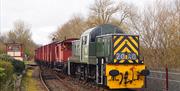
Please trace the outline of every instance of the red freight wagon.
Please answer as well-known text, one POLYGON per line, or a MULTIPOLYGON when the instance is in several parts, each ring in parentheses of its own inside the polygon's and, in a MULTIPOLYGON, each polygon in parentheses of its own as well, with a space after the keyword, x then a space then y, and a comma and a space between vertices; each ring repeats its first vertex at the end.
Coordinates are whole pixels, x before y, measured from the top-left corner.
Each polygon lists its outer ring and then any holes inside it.
POLYGON ((48 45, 45 45, 45 51, 44 52, 46 56, 45 57, 45 58, 44 62, 48 64, 49 56, 49 50, 48 45))
POLYGON ((56 44, 55 49, 55 60, 56 62, 60 62, 60 55, 59 51, 60 51, 58 44, 56 44))
POLYGON ((72 54, 72 47, 71 49, 72 45, 72 41, 77 40, 76 38, 71 38, 73 39, 68 39, 61 42, 59 42, 56 44, 55 51, 55 55, 56 63, 55 63, 57 68, 61 68, 60 69, 64 67, 64 65, 68 60, 68 59, 72 54))
POLYGON ((37 52, 38 54, 37 50, 39 49, 36 49, 35 52, 34 58, 36 61, 37 57, 37 52))
POLYGON ((44 61, 42 59, 42 47, 40 47, 39 49, 38 47, 38 52, 39 56, 38 54, 39 57, 38 57, 40 61, 44 61))
POLYGON ((51 66, 52 67, 53 67, 56 59, 55 58, 55 50, 56 42, 54 42, 48 45, 49 47, 49 62, 51 66))
POLYGON ((72 41, 77 40, 76 38, 70 38, 72 39, 68 39, 60 42, 54 42, 47 45, 45 45, 39 48, 37 48, 35 56, 35 59, 36 61, 46 65, 46 66, 50 67, 54 67, 54 66, 61 69, 66 67, 65 66, 64 64, 66 64, 68 60, 68 59, 72 54, 72 41))

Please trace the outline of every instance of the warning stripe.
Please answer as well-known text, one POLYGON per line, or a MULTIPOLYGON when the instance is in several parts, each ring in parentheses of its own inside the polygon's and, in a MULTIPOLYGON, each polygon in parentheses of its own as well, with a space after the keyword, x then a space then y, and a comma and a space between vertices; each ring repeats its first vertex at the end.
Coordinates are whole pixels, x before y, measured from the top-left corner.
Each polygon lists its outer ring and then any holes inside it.
POLYGON ((136 36, 135 38, 138 40, 139 40, 139 37, 136 36))
MULTIPOLYGON (((139 47, 138 43, 139 37, 135 36, 114 36, 114 57, 118 52, 131 53, 135 53, 138 57, 138 45, 139 47)), ((114 63, 138 63, 138 58, 137 60, 120 60, 114 59, 114 63)), ((127 59, 127 55, 126 54, 126 59, 127 59)))
POLYGON ((114 63, 117 63, 119 61, 116 59, 114 59, 114 63))
POLYGON ((128 60, 129 63, 135 63, 131 60, 128 60))
POLYGON ((139 62, 138 58, 136 61, 135 59, 136 63, 140 63, 139 62))
POLYGON ((135 38, 131 36, 130 36, 127 38, 131 41, 129 42, 133 42, 130 44, 132 44, 136 47, 138 48, 138 40, 135 40, 135 38))
POLYGON ((127 42, 127 44, 130 48, 128 49, 133 50, 130 52, 134 52, 137 56, 138 54, 138 50, 135 48, 134 47, 130 42, 127 42))
POLYGON ((123 46, 124 48, 125 42, 124 40, 118 47, 118 49, 117 47, 114 51, 114 55, 121 49, 122 49, 123 46))
POLYGON ((115 47, 114 56, 117 52, 121 52, 125 47, 128 47, 129 50, 131 50, 131 52, 136 53, 137 56, 138 54, 138 48, 133 44, 131 40, 127 38, 127 40, 123 41, 116 49, 115 47))
POLYGON ((114 38, 115 40, 117 36, 114 36, 114 38))
POLYGON ((123 36, 123 39, 113 48, 116 49, 125 41, 123 40, 125 40, 127 39, 123 36))
MULTIPOLYGON (((123 53, 128 52, 126 53, 130 53, 132 52, 128 49, 130 48, 125 47, 122 51, 123 53)), ((126 56, 126 58, 127 58, 127 57, 126 56)))
POLYGON ((120 36, 114 43, 114 47, 116 47, 119 42, 120 44, 120 42, 123 38, 123 36, 120 36))
POLYGON ((120 60, 119 63, 124 63, 126 61, 124 60, 120 60))

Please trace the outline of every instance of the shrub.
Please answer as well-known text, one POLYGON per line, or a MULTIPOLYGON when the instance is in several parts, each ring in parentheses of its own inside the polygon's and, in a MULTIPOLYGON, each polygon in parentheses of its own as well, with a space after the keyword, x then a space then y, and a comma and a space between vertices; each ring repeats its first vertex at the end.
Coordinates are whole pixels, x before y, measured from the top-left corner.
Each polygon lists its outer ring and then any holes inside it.
POLYGON ((4 77, 5 75, 4 70, 5 72, 5 69, 0 67, 0 79, 4 77))
POLYGON ((14 68, 14 72, 18 74, 21 74, 25 68, 25 66, 24 62, 17 60, 16 60, 12 57, 6 54, 1 54, 0 56, 0 60, 7 61, 5 62, 10 62, 12 64, 14 68))
POLYGON ((14 72, 16 72, 18 74, 22 74, 23 70, 25 69, 25 65, 24 62, 16 60, 14 60, 13 62, 12 60, 12 64, 14 67, 14 72))
POLYGON ((9 62, 8 62, 1 60, 0 61, 0 67, 2 71, 2 73, 5 73, 5 77, 9 78, 10 77, 11 77, 14 72, 14 70, 13 72, 14 68, 13 65, 9 62))
POLYGON ((25 68, 25 66, 24 62, 16 60, 12 57, 5 54, 1 54, 0 57, 0 91, 12 91, 9 89, 13 89, 14 85, 15 85, 14 82, 16 78, 16 76, 22 73, 25 68))
POLYGON ((9 84, 6 82, 11 82, 13 78, 14 71, 12 70, 14 69, 12 64, 10 63, 12 62, 3 61, 5 60, 0 60, 0 75, 1 73, 0 80, 0 89, 4 87, 2 86, 9 84))
POLYGON ((1 54, 0 57, 1 60, 8 61, 13 61, 14 59, 14 58, 6 54, 1 54))

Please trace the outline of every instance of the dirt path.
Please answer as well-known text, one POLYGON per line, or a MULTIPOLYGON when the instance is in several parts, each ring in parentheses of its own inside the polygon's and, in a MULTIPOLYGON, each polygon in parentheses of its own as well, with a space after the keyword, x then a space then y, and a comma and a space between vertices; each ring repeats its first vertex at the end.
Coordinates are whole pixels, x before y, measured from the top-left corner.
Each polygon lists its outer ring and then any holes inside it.
POLYGON ((47 91, 43 88, 45 87, 41 84, 41 80, 39 78, 39 73, 40 71, 38 66, 29 66, 26 71, 26 74, 23 76, 22 81, 21 91, 47 91))

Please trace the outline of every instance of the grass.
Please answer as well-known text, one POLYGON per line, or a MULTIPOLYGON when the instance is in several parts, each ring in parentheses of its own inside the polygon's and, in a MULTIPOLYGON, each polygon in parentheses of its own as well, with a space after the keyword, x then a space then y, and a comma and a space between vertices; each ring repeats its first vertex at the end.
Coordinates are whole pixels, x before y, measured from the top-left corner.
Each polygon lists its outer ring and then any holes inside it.
POLYGON ((25 64, 35 64, 35 62, 33 61, 24 61, 25 64))
POLYGON ((22 91, 39 91, 39 89, 37 85, 37 81, 34 77, 33 79, 33 69, 29 68, 26 70, 26 73, 23 77, 22 82, 21 86, 22 85, 21 89, 22 87, 22 91))

